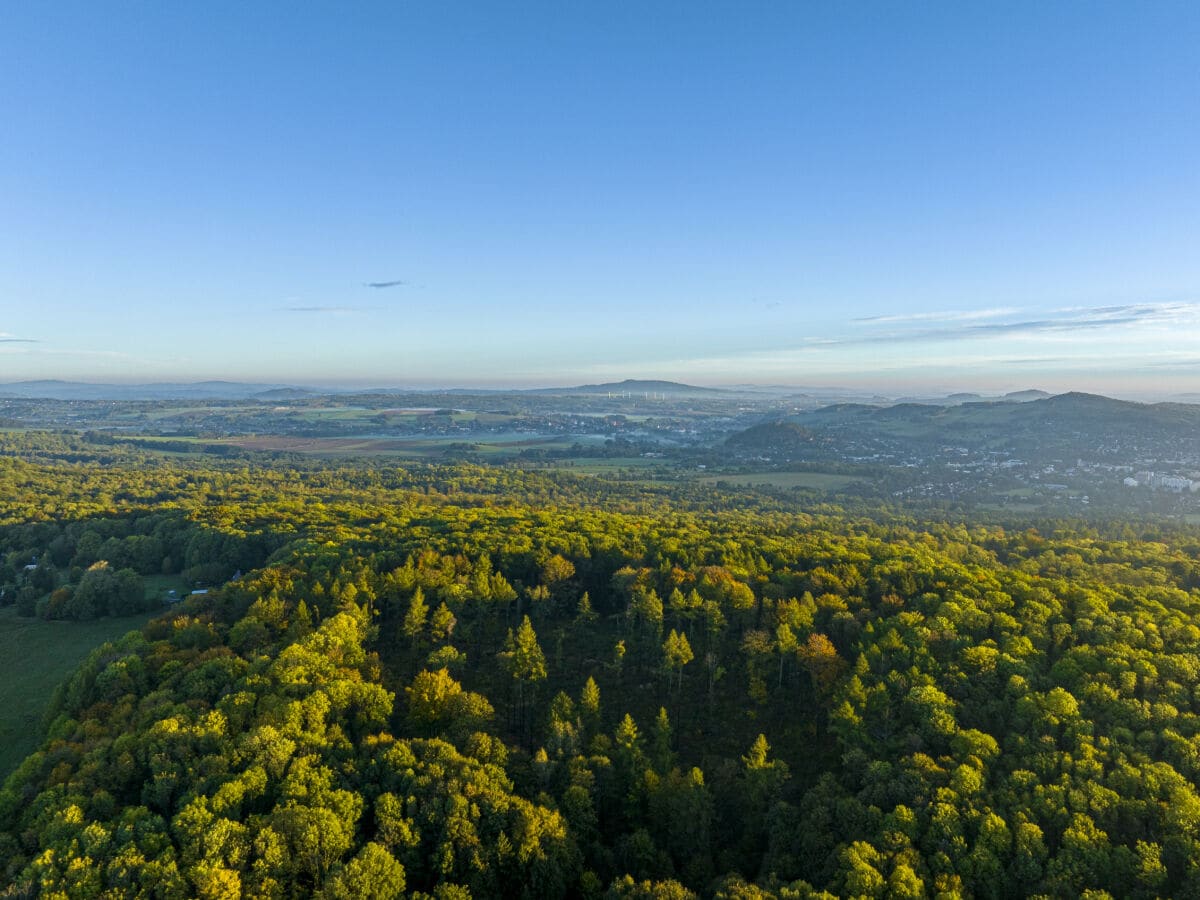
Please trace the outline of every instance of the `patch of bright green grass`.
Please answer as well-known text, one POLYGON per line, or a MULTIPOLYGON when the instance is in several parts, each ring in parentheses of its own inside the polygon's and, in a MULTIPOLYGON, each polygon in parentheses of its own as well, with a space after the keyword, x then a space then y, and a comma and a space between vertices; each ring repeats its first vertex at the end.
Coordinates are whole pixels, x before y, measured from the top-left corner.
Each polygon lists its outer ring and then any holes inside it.
POLYGON ((84 622, 54 621, 20 617, 13 607, 0 608, 0 778, 4 778, 40 743, 42 718, 55 690, 93 649, 143 625, 154 613, 84 622))

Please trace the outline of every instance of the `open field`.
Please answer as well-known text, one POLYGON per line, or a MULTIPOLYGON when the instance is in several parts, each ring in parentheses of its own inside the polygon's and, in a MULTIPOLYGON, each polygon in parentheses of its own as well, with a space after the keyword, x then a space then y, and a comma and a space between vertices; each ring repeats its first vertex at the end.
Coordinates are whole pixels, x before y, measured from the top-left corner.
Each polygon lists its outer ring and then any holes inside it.
POLYGON ((728 475, 707 475, 697 479, 702 483, 709 484, 724 483, 741 486, 762 486, 780 488, 805 488, 826 491, 837 491, 862 480, 858 477, 838 474, 815 472, 767 472, 763 473, 728 475))
POLYGON ((647 470, 664 465, 662 459, 635 457, 581 457, 555 461, 554 467, 578 474, 610 474, 630 469, 647 470))
POLYGON ((441 458, 454 447, 469 447, 470 452, 485 456, 515 455, 526 449, 548 448, 562 446, 565 442, 563 438, 514 432, 505 434, 490 435, 484 440, 462 435, 428 436, 401 438, 366 436, 344 437, 305 437, 265 435, 217 439, 210 443, 258 451, 279 451, 331 457, 364 456, 392 456, 402 458, 441 458))
POLYGON ((13 767, 37 747, 41 738, 41 720, 55 689, 93 649, 143 625, 154 613, 84 622, 51 621, 17 616, 14 607, 0 608, 0 777, 6 777, 13 767))

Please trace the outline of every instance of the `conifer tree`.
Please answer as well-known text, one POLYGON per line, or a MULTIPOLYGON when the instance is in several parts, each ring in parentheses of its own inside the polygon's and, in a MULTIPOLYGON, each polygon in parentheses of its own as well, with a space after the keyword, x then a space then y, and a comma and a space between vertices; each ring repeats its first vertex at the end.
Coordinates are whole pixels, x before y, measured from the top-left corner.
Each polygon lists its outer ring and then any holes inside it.
POLYGON ((430 620, 430 628, 431 636, 434 642, 440 642, 446 640, 452 633, 457 623, 456 618, 443 601, 434 612, 430 620))
POLYGON ((663 645, 664 659, 664 666, 669 674, 673 672, 678 672, 677 691, 681 688, 683 667, 694 659, 694 654, 686 636, 672 629, 663 645))
POLYGON ((510 670, 513 677, 519 681, 532 683, 547 678, 546 661, 529 617, 525 615, 515 635, 510 670))
POLYGON ((402 629, 405 635, 410 638, 413 648, 417 646, 425 626, 429 610, 428 605, 425 600, 423 590, 418 586, 414 592, 410 601, 409 609, 404 619, 402 629))
POLYGON ((533 700, 533 686, 548 676, 545 658, 528 615, 526 615, 511 640, 510 647, 506 654, 508 670, 516 685, 518 726, 523 735, 528 729, 528 706, 533 700))
POLYGON ((650 753, 655 770, 660 774, 665 774, 671 769, 672 757, 671 746, 672 730, 666 708, 661 706, 652 728, 650 753))
POLYGON ((577 608, 576 622, 586 624, 596 622, 598 617, 591 604, 589 592, 584 592, 578 603, 577 608))
POLYGON ((600 709, 601 697, 599 688, 593 677, 589 676, 580 694, 580 708, 584 722, 590 731, 594 731, 598 727, 600 716, 600 709))

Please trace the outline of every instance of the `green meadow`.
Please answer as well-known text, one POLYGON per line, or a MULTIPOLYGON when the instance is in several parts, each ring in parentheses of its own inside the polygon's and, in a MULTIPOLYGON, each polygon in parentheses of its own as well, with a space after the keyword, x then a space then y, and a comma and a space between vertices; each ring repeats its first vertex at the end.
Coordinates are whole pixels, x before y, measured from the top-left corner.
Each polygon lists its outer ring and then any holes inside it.
POLYGON ((42 717, 56 688, 94 648, 140 627, 152 614, 87 621, 46 621, 41 619, 19 617, 12 606, 0 608, 0 777, 4 777, 41 742, 42 717))
POLYGON ((840 474, 816 472, 765 472, 752 474, 726 475, 709 475, 698 479, 704 483, 709 484, 723 483, 740 486, 757 486, 787 489, 802 488, 826 491, 837 491, 863 479, 858 477, 840 474))

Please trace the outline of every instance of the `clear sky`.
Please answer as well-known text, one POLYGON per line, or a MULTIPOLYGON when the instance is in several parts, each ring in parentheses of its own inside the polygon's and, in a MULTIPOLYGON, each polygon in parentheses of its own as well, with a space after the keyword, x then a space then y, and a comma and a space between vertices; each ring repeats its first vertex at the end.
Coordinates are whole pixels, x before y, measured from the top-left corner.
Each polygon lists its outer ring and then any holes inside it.
POLYGON ((710 384, 745 382, 910 387, 1200 391, 1200 3, 1188 2, 869 3, 859 2, 232 3, 54 2, 0 5, 0 381, 36 378, 124 381, 207 379, 422 386, 574 383, 632 376, 710 384))

